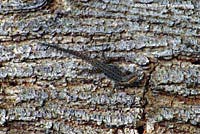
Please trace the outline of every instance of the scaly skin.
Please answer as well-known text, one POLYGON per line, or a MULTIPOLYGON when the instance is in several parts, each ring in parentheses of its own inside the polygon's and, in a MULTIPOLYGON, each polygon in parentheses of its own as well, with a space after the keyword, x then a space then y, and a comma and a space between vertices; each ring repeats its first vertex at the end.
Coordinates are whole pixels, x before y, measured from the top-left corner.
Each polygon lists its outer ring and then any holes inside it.
POLYGON ((116 84, 117 85, 130 86, 134 86, 138 84, 139 82, 143 77, 143 76, 139 78, 134 74, 124 76, 121 70, 115 66, 113 65, 107 64, 96 59, 93 59, 84 54, 80 52, 68 49, 63 48, 58 46, 58 45, 49 44, 45 43, 42 43, 42 45, 54 48, 61 51, 74 55, 86 61, 92 65, 103 73, 110 79, 114 80, 116 84))

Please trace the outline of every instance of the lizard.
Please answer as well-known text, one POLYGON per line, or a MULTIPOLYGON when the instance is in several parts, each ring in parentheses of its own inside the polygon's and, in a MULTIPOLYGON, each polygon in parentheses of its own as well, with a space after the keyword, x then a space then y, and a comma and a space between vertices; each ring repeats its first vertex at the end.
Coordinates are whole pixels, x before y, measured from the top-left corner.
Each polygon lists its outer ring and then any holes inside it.
POLYGON ((137 86, 139 82, 143 79, 144 75, 138 76, 133 73, 128 75, 123 75, 123 72, 116 66, 111 64, 107 64, 97 59, 94 59, 85 54, 78 51, 77 51, 70 49, 67 48, 67 49, 64 48, 54 44, 41 43, 41 45, 53 48, 66 53, 71 54, 86 61, 87 62, 97 69, 110 79, 114 81, 115 82, 115 86, 137 86))

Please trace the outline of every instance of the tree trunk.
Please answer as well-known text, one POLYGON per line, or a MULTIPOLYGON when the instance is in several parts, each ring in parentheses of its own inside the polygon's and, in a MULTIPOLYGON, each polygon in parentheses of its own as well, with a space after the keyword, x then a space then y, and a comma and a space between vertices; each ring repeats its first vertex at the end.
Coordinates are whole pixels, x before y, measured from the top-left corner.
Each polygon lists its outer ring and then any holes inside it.
MULTIPOLYGON (((169 0, 157 2, 154 0, 35 0, 31 1, 27 0, 1 0, 0 17, 0 124, 0 134, 10 134, 15 133, 19 134, 62 133, 117 133, 134 134, 153 133, 157 134, 164 133, 183 133, 187 134, 200 133, 200 37, 200 2, 189 0, 181 2, 177 1, 169 0), (94 71, 95 68, 85 60, 52 48, 40 45, 42 43, 53 43, 62 47, 71 49, 89 56, 93 59, 118 66, 121 72, 134 74, 136 78, 142 73, 141 81, 136 85, 117 87, 116 82, 110 79, 100 72, 94 71)), ((113 68, 113 72, 119 69, 113 68)))

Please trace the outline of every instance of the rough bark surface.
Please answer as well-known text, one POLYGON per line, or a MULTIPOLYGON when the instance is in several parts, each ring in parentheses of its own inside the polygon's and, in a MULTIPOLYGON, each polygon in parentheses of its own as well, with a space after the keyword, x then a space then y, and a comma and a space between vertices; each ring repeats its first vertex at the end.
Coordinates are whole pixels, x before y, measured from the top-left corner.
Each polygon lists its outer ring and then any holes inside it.
POLYGON ((48 133, 122 133, 128 134, 133 133, 137 134, 148 133, 180 133, 189 134, 200 133, 200 37, 200 2, 192 0, 179 1, 169 0, 158 1, 156 0, 1 0, 0 5, 0 118, 0 134, 24 133, 27 134, 33 133, 37 134, 48 133), (104 61, 105 60, 110 64, 114 64, 120 67, 120 69, 132 72, 141 72, 145 74, 143 80, 138 86, 122 88, 119 89, 114 86, 114 82, 101 73, 95 73, 92 66, 83 60, 68 54, 40 45, 41 42, 58 44, 88 54, 92 58, 104 61))

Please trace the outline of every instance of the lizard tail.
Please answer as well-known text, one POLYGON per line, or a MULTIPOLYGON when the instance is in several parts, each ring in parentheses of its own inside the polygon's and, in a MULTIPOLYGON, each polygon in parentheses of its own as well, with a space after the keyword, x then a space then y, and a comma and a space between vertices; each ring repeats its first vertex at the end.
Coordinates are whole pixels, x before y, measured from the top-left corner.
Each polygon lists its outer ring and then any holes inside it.
POLYGON ((41 45, 54 48, 60 51, 64 51, 63 52, 71 54, 84 60, 90 61, 90 58, 86 55, 80 52, 72 50, 67 48, 63 48, 58 45, 53 44, 41 43, 41 45))

